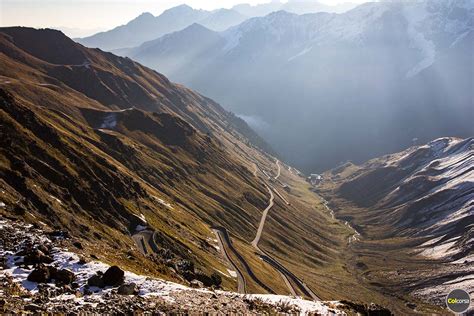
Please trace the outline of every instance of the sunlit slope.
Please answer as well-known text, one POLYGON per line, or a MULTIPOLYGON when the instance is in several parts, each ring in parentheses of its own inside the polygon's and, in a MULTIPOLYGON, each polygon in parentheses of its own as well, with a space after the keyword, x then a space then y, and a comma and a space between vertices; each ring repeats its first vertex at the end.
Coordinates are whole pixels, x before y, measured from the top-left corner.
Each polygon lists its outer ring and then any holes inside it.
MULTIPOLYGON (((223 272, 224 284, 231 286, 235 282, 226 271, 225 263, 217 250, 211 225, 237 227, 236 232, 244 237, 253 235, 253 223, 258 221, 260 206, 265 204, 265 187, 256 180, 238 155, 233 143, 250 152, 250 142, 245 135, 258 141, 257 136, 241 121, 212 101, 183 87, 172 84, 165 77, 130 60, 80 46, 56 31, 21 28, 1 29, 1 117, 2 123, 1 176, 4 207, 1 213, 22 217, 27 220, 65 230, 83 242, 86 251, 136 269, 179 279, 178 275, 166 267, 163 259, 144 258, 139 254, 131 237, 137 225, 145 221, 159 233, 160 248, 171 253, 173 260, 189 260, 209 275, 217 269, 223 272), (36 37, 43 41, 30 41, 36 37)), ((254 154, 266 159, 260 150, 255 149, 254 154)))
MULTIPOLYGON (((75 43, 57 31, 22 28, 0 28, 1 143, 0 168, 2 192, 2 214, 69 232, 80 244, 78 251, 96 256, 105 261, 122 265, 139 272, 155 274, 183 282, 182 262, 193 262, 196 270, 208 276, 217 273, 222 277, 224 288, 237 289, 237 282, 227 270, 230 266, 222 255, 212 228, 217 226, 226 228, 237 249, 255 274, 277 293, 286 293, 284 282, 272 266, 261 261, 249 243, 255 238, 263 210, 267 207, 269 198, 263 174, 255 175, 255 164, 269 173, 276 172, 276 160, 262 149, 267 147, 244 122, 222 108, 216 103, 184 87, 172 83, 163 76, 128 59, 84 47, 75 43), (149 233, 137 234, 138 229, 144 226, 149 233), (157 246, 160 250, 154 254, 145 253, 153 250, 157 246)), ((308 284, 325 298, 330 299, 336 294, 346 297, 331 284, 328 289, 320 282, 312 282, 310 276, 303 276, 303 272, 332 265, 345 245, 345 239, 325 228, 329 218, 312 205, 320 201, 308 189, 302 177, 288 174, 286 169, 281 171, 282 177, 290 176, 289 183, 294 189, 290 206, 278 199, 263 232, 262 247, 266 249, 270 239, 272 246, 267 249, 295 274, 308 280, 308 284), (275 221, 288 221, 287 225, 273 225, 275 221), (329 245, 316 247, 323 240, 329 241, 329 245), (305 224, 305 218, 311 219, 312 224, 305 224), (300 262, 299 255, 308 258, 300 262)), ((250 291, 266 292, 251 280, 247 274, 250 291)), ((334 223, 335 231, 345 231, 343 224, 334 223)), ((284 197, 283 187, 278 188, 284 197)))

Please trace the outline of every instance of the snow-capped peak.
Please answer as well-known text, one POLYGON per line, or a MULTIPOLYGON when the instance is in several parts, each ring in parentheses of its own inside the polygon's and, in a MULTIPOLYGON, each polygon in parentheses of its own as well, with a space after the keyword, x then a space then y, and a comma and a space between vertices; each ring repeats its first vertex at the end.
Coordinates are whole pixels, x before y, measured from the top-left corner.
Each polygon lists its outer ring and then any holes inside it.
MULTIPOLYGON (((436 58, 468 32, 474 29, 474 12, 472 1, 450 1, 428 0, 426 1, 398 1, 365 3, 347 12, 341 14, 331 13, 319 13, 299 15, 283 11, 276 11, 265 16, 250 19, 222 33, 227 42, 224 50, 229 51, 239 46, 242 38, 246 36, 253 39, 257 36, 267 41, 276 43, 286 41, 288 45, 293 45, 302 51, 311 47, 324 45, 329 46, 336 45, 341 42, 359 46, 367 45, 370 38, 381 38, 394 37, 409 44, 416 56, 405 77, 412 77, 435 62, 436 58), (396 22, 400 27, 395 30, 389 26, 396 22)), ((298 52, 292 52, 295 57, 298 52)))

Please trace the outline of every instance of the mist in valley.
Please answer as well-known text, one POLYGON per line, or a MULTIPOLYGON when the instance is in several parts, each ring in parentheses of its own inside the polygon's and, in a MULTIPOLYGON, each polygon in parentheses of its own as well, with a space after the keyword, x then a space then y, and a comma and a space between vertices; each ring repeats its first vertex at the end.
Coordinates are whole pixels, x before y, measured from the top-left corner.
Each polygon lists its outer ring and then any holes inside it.
POLYGON ((307 172, 327 170, 349 160, 359 163, 373 157, 410 147, 414 138, 424 142, 446 135, 464 137, 474 134, 472 124, 473 52, 472 9, 467 1, 428 1, 424 2, 399 2, 367 3, 342 14, 322 13, 299 15, 283 11, 274 12, 266 16, 253 18, 222 32, 216 32, 198 25, 192 25, 180 31, 128 51, 128 55, 213 98, 230 110, 244 116, 262 118, 269 126, 260 130, 251 119, 247 123, 256 126, 260 133, 281 157, 307 172))

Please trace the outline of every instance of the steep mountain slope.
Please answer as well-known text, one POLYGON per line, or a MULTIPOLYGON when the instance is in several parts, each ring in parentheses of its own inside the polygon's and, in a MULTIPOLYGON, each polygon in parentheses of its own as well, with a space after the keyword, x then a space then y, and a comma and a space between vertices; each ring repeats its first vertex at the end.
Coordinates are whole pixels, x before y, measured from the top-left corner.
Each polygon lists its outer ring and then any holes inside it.
MULTIPOLYGON (((323 203, 296 172, 257 147, 248 137, 258 138, 245 123, 210 100, 182 86, 171 83, 163 76, 131 60, 79 45, 57 31, 23 28, 1 28, 0 33, 0 178, 0 215, 33 224, 56 236, 66 237, 64 243, 82 256, 137 273, 172 280, 183 284, 241 290, 247 293, 295 294, 308 298, 315 297, 327 300, 349 299, 361 302, 373 301, 381 305, 404 310, 403 302, 376 292, 372 286, 360 283, 347 272, 343 259, 350 230, 341 222, 333 220, 324 210, 323 203), (251 243, 259 234, 258 249, 251 243)), ((438 309, 427 305, 428 311, 438 309)))
MULTIPOLYGON (((343 14, 325 13, 297 15, 282 11, 249 20, 218 34, 207 32, 202 38, 212 43, 206 50, 199 44, 195 55, 190 48, 183 57, 166 41, 169 55, 159 41, 145 50, 135 49, 128 55, 151 66, 159 65, 160 69, 174 80, 184 83, 212 97, 243 117, 250 117, 249 122, 264 122, 254 126, 286 159, 306 171, 325 170, 342 161, 352 160, 360 162, 381 154, 406 148, 414 137, 424 141, 447 135, 466 137, 472 135, 472 89, 474 85, 472 70, 472 38, 474 9, 471 1, 431 1, 365 3, 343 14), (290 131, 279 126, 292 126, 290 131), (189 73, 180 69, 195 69, 189 73), (210 41, 220 36, 219 41, 210 41), (177 66, 176 61, 185 61, 177 66)), ((179 32, 172 35, 174 45, 179 46, 187 40, 179 32)))
MULTIPOLYGON (((237 118, 231 113, 224 110, 215 102, 179 85, 172 84, 166 77, 150 69, 144 67, 128 59, 121 58, 111 54, 85 48, 75 43, 59 32, 50 30, 39 31, 27 28, 2 28, 2 50, 15 60, 8 60, 3 64, 2 75, 15 79, 9 82, 9 87, 21 89, 18 81, 29 81, 33 79, 40 81, 39 87, 46 94, 55 89, 55 85, 77 97, 78 92, 87 96, 84 107, 92 107, 115 110, 135 107, 145 110, 162 111, 177 115, 184 119, 202 132, 210 132, 211 129, 205 121, 208 117, 217 125, 221 127, 225 124, 235 127, 256 144, 271 152, 267 145, 241 120, 237 118), (30 39, 36 36, 41 39, 41 45, 34 43, 30 39), (39 69, 35 71, 24 68, 28 66, 39 69)), ((29 97, 33 97, 33 93, 26 91, 21 92, 29 97)), ((71 100, 67 104, 77 104, 71 100)))
MULTIPOLYGON (((349 304, 363 311, 377 307, 359 305, 373 302, 403 315, 411 313, 413 304, 420 313, 444 313, 441 308, 406 295, 409 290, 371 282, 352 269, 362 259, 354 258, 354 250, 366 244, 355 239, 352 228, 332 216, 321 199, 313 193, 298 171, 273 157, 255 145, 259 137, 243 122, 211 100, 182 86, 172 83, 165 77, 131 60, 79 45, 57 31, 25 28, 0 28, 0 193, 0 215, 31 224, 58 238, 62 248, 69 248, 81 256, 143 275, 162 278, 189 285, 239 290, 246 293, 263 293, 290 294, 318 300, 350 300, 349 304)), ((14 253, 9 253, 9 264, 13 264, 14 253)), ((387 267, 386 262, 377 262, 377 267, 387 267)))
MULTIPOLYGON (((219 254, 205 236, 214 236, 208 225, 231 226, 229 220, 242 226, 239 232, 250 237, 254 232, 244 230, 258 220, 259 205, 265 204, 265 186, 253 181, 252 174, 235 151, 229 151, 230 146, 247 147, 244 136, 237 131, 245 124, 213 102, 183 87, 172 84, 164 77, 129 60, 82 47, 56 31, 21 28, 5 28, 0 30, 2 59, 1 96, 2 137, 1 172, 3 213, 20 216, 37 223, 41 222, 58 229, 65 229, 85 242, 89 251, 102 254, 110 261, 119 260, 139 270, 147 270, 177 278, 170 270, 153 268, 152 261, 134 261, 125 253, 134 242, 130 237, 137 224, 144 222, 159 230, 160 245, 175 257, 193 261, 204 270, 211 271, 219 254), (59 45, 63 50, 46 50, 59 45), (119 249, 108 254, 104 249, 119 249), (43 38, 37 42, 31 38, 43 38)), ((255 150, 255 155, 266 159, 264 155, 255 150)))
MULTIPOLYGON (((472 232, 470 226, 474 219, 474 171, 472 167, 474 162, 474 139, 462 140, 445 138, 436 140, 424 146, 384 158, 381 162, 376 161, 362 167, 365 172, 359 171, 354 179, 340 186, 340 193, 342 197, 355 201, 358 205, 373 208, 380 210, 380 217, 378 221, 381 225, 385 223, 396 228, 400 234, 412 236, 428 236, 436 240, 435 245, 442 245, 449 240, 455 240, 449 253, 450 259, 456 260, 470 254, 473 249, 469 243, 473 241, 469 236, 472 232), (389 210, 390 216, 381 215, 389 210)), ((446 257, 448 253, 436 253, 433 248, 433 256, 441 258, 446 257)))
POLYGON ((199 24, 194 23, 181 31, 169 34, 152 41, 146 42, 136 48, 131 49, 125 52, 125 55, 136 56, 140 58, 141 62, 145 63, 151 68, 159 69, 163 66, 165 71, 169 73, 178 73, 185 71, 191 75, 194 71, 202 71, 201 65, 196 68, 186 62, 190 60, 204 59, 215 51, 216 47, 220 47, 225 44, 224 39, 217 32, 210 30, 199 24))
POLYGON ((237 25, 246 19, 247 17, 233 10, 225 9, 220 9, 212 11, 198 10, 192 8, 186 5, 181 5, 164 11, 161 15, 155 17, 149 13, 144 13, 139 16, 125 25, 120 26, 108 31, 103 32, 77 40, 80 43, 89 47, 97 47, 108 51, 138 46, 147 41, 153 40, 166 34, 183 29, 194 23, 200 23, 211 29, 218 31, 222 31, 231 26, 237 25))
POLYGON ((398 277, 386 272, 372 273, 369 277, 375 279, 384 275, 390 279, 400 279, 400 286, 408 288, 412 293, 436 302, 442 302, 449 289, 462 288, 470 292, 474 291, 472 280, 474 253, 473 225, 474 221, 474 139, 441 138, 422 146, 415 146, 405 151, 372 160, 360 166, 347 164, 324 174, 325 182, 317 189, 329 199, 329 203, 338 217, 349 221, 365 239, 369 239, 373 244, 357 249, 363 258, 368 248, 376 253, 381 251, 376 245, 386 245, 386 258, 388 263, 393 251, 404 253, 399 258, 406 256, 416 256, 431 263, 431 267, 421 268, 415 265, 416 259, 405 259, 406 265, 402 276, 398 277), (420 274, 424 277, 426 281, 420 281, 420 274))

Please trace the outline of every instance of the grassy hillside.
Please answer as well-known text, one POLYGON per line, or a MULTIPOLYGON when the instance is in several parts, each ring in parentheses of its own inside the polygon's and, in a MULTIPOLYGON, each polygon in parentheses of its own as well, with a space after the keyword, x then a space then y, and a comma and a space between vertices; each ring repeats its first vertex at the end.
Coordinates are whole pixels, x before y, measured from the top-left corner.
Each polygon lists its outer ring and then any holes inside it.
MULTIPOLYGON (((137 272, 186 283, 195 278, 218 286, 216 279, 222 279, 222 289, 237 289, 237 281, 227 269, 231 268, 218 247, 213 227, 223 227, 228 231, 232 243, 243 262, 234 254, 229 255, 241 270, 247 267, 259 280, 260 284, 247 272, 243 272, 248 292, 261 293, 270 290, 279 294, 289 294, 289 288, 278 269, 262 260, 262 254, 250 244, 255 238, 263 212, 270 200, 268 185, 272 188, 275 204, 268 212, 259 247, 324 300, 346 299, 368 303, 373 302, 406 312, 403 299, 384 292, 352 271, 354 245, 348 241, 354 232, 341 221, 334 219, 303 177, 265 151, 266 145, 244 123, 212 101, 131 60, 81 46, 57 31, 22 28, 1 28, 0 34, 0 163, 1 215, 32 223, 48 231, 61 230, 72 236, 68 245, 81 254, 137 272)), ((300 288, 296 295, 305 295, 300 288)))

